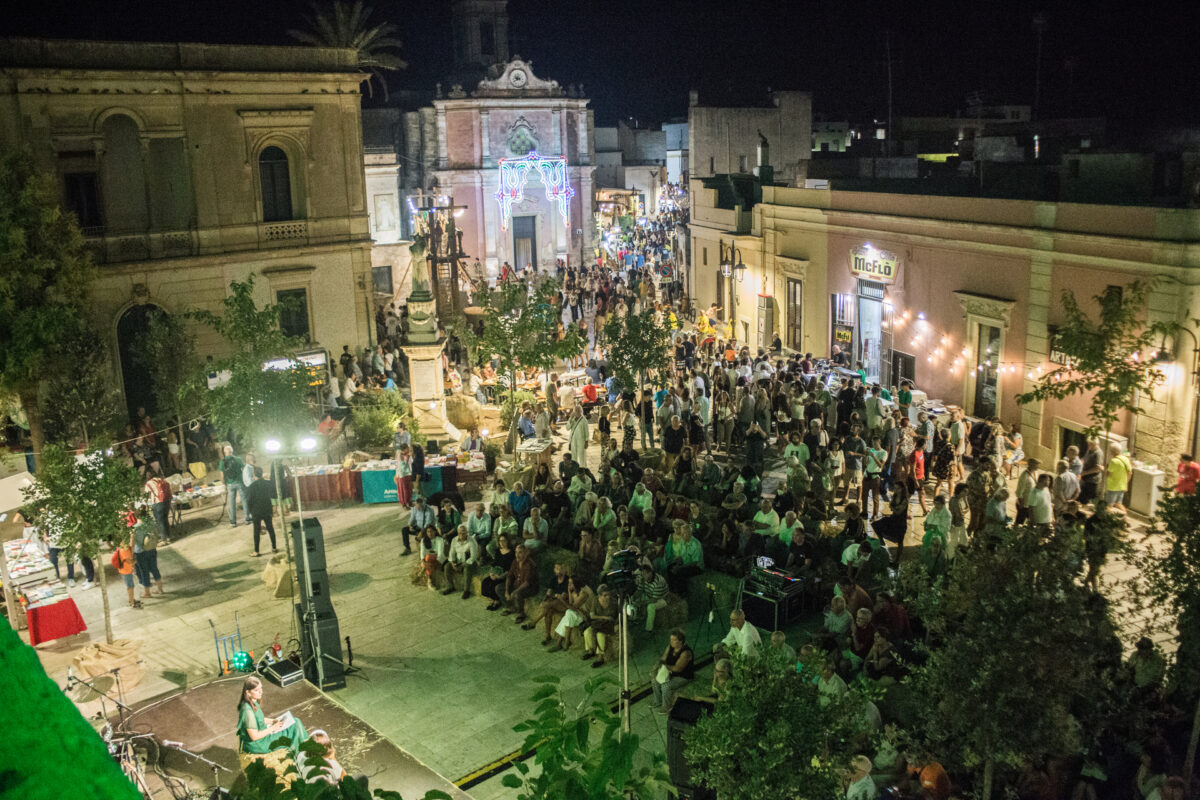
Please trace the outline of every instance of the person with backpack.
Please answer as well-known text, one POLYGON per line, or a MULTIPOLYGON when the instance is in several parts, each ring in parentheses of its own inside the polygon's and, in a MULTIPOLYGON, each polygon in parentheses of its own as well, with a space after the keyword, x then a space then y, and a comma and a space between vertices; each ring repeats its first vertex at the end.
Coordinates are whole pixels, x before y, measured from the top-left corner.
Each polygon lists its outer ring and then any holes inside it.
POLYGON ((145 485, 154 518, 158 528, 159 536, 163 545, 170 545, 170 513, 173 495, 170 484, 163 476, 161 470, 156 469, 145 485))
POLYGON ((151 578, 155 581, 158 595, 164 594, 161 575, 157 565, 157 556, 158 534, 157 529, 146 520, 141 518, 131 530, 130 540, 134 559, 134 566, 138 582, 143 586, 143 598, 151 598, 151 578))
POLYGON ((134 578, 135 556, 132 550, 132 535, 130 537, 119 543, 112 554, 110 562, 113 567, 121 576, 126 588, 129 606, 136 609, 141 609, 143 604, 135 597, 134 588, 134 578))

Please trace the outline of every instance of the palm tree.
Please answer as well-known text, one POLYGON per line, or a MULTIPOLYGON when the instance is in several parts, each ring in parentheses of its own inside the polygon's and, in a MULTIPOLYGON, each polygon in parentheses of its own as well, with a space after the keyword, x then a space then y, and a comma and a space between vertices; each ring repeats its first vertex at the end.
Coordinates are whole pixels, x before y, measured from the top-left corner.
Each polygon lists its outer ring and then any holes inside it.
MULTIPOLYGON (((394 35, 398 27, 389 23, 372 24, 373 8, 364 6, 362 0, 354 0, 353 4, 338 1, 328 5, 312 3, 310 15, 303 15, 309 30, 289 30, 288 34, 297 41, 314 46, 348 48, 357 50, 359 65, 370 73, 372 79, 378 78, 387 98, 387 87, 381 72, 407 68, 407 63, 393 53, 403 45, 394 35)), ((367 83, 369 96, 374 97, 370 78, 367 83)))

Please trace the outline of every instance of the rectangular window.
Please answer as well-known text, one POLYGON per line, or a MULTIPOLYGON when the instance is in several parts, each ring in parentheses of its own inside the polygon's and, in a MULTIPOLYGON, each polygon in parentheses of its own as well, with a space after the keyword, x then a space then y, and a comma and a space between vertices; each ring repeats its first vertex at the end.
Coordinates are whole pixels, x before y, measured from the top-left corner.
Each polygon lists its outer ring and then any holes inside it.
POLYGON ((743 174, 747 172, 748 160, 746 155, 740 155, 739 158, 739 173, 743 173, 743 174))
POLYGON ((708 171, 710 175, 715 174, 715 158, 710 156, 709 161, 709 167, 708 171))
POLYGON ((92 172, 79 172, 64 175, 64 205, 76 215, 80 227, 85 229, 103 226, 100 210, 97 173, 92 172))
POLYGON ((394 294, 393 284, 392 267, 388 265, 372 268, 372 274, 373 284, 375 292, 390 295, 394 294))
POLYGON ((311 340, 309 322, 307 292, 306 288, 296 288, 276 291, 276 301, 280 307, 280 329, 286 335, 300 338, 307 342, 311 340))
POLYGON ((708 263, 708 251, 706 246, 702 250, 702 265, 707 267, 708 263))
POLYGON ((496 47, 495 28, 493 22, 486 20, 479 22, 480 48, 480 53, 485 56, 496 57, 496 47))

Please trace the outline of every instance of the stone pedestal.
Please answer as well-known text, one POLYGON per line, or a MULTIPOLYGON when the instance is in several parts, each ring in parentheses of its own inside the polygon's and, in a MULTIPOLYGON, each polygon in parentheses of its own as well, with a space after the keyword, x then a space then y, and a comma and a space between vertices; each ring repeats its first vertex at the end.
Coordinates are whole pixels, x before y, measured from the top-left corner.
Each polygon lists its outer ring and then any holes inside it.
POLYGON ((401 347, 408 359, 409 367, 413 413, 418 431, 432 438, 444 438, 447 434, 447 425, 444 390, 445 383, 442 356, 445 345, 445 338, 428 344, 411 344, 401 347))

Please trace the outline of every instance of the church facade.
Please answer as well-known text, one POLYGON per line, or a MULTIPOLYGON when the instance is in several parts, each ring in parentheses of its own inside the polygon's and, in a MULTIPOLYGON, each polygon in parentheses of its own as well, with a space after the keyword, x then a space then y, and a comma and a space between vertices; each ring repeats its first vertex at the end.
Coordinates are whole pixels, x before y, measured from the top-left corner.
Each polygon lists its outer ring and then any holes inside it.
POLYGON ((593 250, 592 202, 594 161, 593 118, 586 99, 552 81, 536 77, 529 63, 517 57, 491 68, 490 74, 469 93, 457 85, 445 96, 434 99, 435 137, 429 188, 464 210, 458 219, 466 252, 483 264, 488 277, 495 277, 505 262, 517 268, 551 269, 557 259, 577 263, 593 250))

